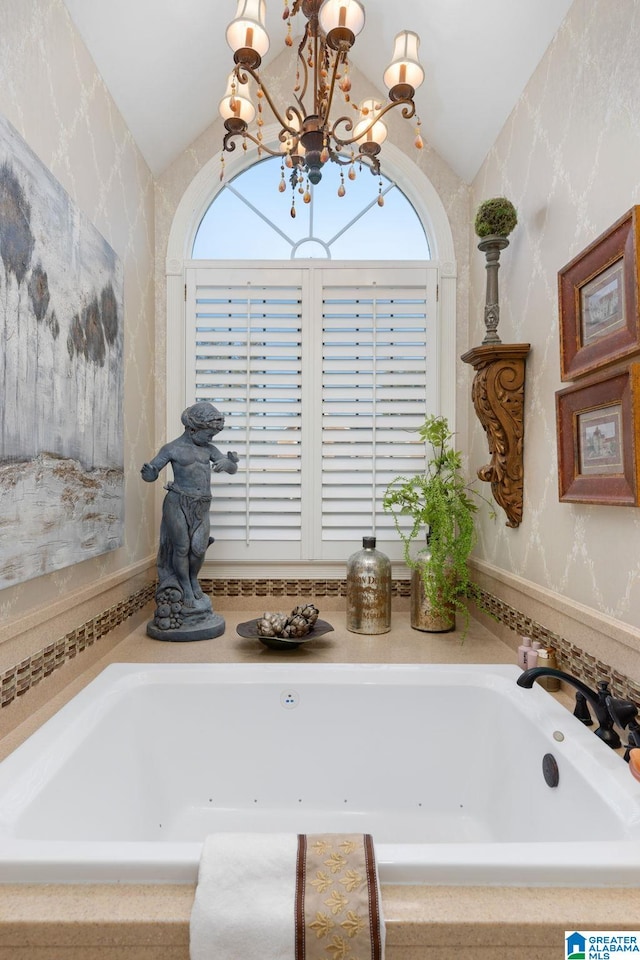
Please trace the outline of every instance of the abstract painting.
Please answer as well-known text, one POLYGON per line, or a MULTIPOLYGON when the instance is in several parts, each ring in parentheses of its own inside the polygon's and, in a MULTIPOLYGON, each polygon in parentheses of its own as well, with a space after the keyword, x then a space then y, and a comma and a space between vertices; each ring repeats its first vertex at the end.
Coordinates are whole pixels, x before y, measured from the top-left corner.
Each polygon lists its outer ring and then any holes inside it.
POLYGON ((120 259, 8 121, 0 116, 0 589, 122 547, 124 528, 123 387, 123 271, 120 259))

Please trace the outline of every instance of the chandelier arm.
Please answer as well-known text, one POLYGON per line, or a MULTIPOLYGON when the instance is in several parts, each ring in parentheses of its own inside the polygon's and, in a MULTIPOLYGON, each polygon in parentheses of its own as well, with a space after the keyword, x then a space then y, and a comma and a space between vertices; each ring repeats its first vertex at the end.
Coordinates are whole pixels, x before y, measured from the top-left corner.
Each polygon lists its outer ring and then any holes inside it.
POLYGON ((319 95, 319 79, 320 73, 319 56, 321 49, 319 42, 319 30, 318 32, 317 22, 312 34, 313 38, 313 81, 314 113, 318 115, 320 106, 319 95))
POLYGON ((296 143, 299 141, 304 119, 304 113, 294 106, 292 105, 288 105, 285 111, 285 116, 289 119, 294 116, 298 124, 297 128, 291 128, 291 126, 286 126, 280 131, 279 138, 282 142, 283 141, 292 135, 292 129, 296 134, 295 139, 296 143))
MULTIPOLYGON (((258 73, 252 68, 248 66, 243 66, 243 70, 250 75, 256 84, 261 88, 264 95, 275 118, 285 132, 293 137, 298 137, 299 131, 284 120, 274 103, 268 89, 261 79, 258 73)), ((241 83, 246 83, 247 79, 241 79, 239 74, 237 74, 241 83)), ((293 107, 288 107, 286 113, 292 110, 297 113, 293 107)), ((246 135, 256 142, 252 136, 248 134, 246 135)))
POLYGON ((308 83, 308 69, 304 54, 304 49, 308 40, 309 32, 309 21, 307 21, 302 39, 298 47, 297 55, 303 71, 303 79, 301 91, 299 95, 294 92, 294 96, 297 101, 303 117, 307 113, 303 102, 307 91, 308 83))
POLYGON ((234 151, 238 147, 234 140, 237 137, 242 137, 248 139, 256 145, 261 150, 272 156, 281 156, 281 151, 272 149, 259 140, 253 134, 248 131, 238 132, 231 131, 226 134, 223 140, 223 150, 230 152, 234 151))
POLYGON ((330 146, 329 149, 329 160, 341 166, 349 166, 353 163, 357 162, 367 166, 372 174, 378 174, 380 171, 380 163, 378 158, 364 153, 360 151, 348 157, 344 157, 330 146))
MULTIPOLYGON (((416 111, 415 104, 413 100, 408 100, 405 105, 405 101, 401 100, 402 101, 395 101, 399 104, 404 104, 402 112, 402 117, 405 119, 410 119, 414 116, 416 111)), ((391 107, 386 107, 384 112, 386 112, 391 107)))
MULTIPOLYGON (((329 137, 333 139, 340 146, 348 145, 354 142, 356 138, 348 139, 344 139, 338 134, 337 129, 339 125, 344 124, 347 133, 353 130, 354 124, 352 118, 347 116, 343 116, 336 119, 328 132, 329 137)), ((359 134, 357 139, 361 139, 359 134)))
POLYGON ((367 127, 358 131, 358 135, 347 139, 342 139, 338 134, 336 129, 339 124, 345 124, 345 128, 348 132, 353 129, 353 123, 351 119, 347 117, 341 117, 336 120, 331 129, 330 134, 340 146, 347 146, 363 138, 385 114, 395 107, 399 106, 403 106, 402 115, 405 119, 409 119, 415 115, 415 105, 413 100, 399 100, 395 101, 389 101, 380 111, 376 113, 367 127))
POLYGON ((229 131, 224 136, 222 150, 228 152, 233 152, 237 146, 234 140, 235 137, 243 135, 241 132, 237 132, 229 131))
MULTIPOLYGON (((326 103, 326 108, 323 119, 323 128, 326 130, 332 104, 337 76, 338 69, 340 65, 346 57, 347 48, 340 44, 339 48, 336 52, 328 95, 326 103)), ((333 124, 332 135, 336 125, 339 121, 333 124)), ((342 118, 344 121, 348 118, 342 118)))
POLYGON ((349 166, 354 162, 358 161, 369 160, 364 155, 360 153, 347 157, 343 157, 338 153, 334 151, 330 151, 330 161, 342 166, 349 166))

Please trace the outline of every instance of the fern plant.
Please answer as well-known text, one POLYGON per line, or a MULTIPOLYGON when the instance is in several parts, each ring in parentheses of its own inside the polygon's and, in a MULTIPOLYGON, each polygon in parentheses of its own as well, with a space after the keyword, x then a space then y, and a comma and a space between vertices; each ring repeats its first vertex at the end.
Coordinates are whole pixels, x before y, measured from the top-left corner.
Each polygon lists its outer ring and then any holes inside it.
POLYGON ((389 484, 383 498, 383 509, 392 515, 397 531, 403 542, 405 563, 411 568, 421 570, 426 599, 434 615, 439 618, 452 610, 461 612, 468 624, 468 612, 464 600, 473 589, 467 563, 476 540, 475 519, 479 500, 487 500, 467 482, 462 471, 462 455, 450 444, 454 435, 445 416, 428 416, 418 431, 421 439, 431 446, 432 454, 424 472, 411 477, 398 476, 389 484), (419 536, 425 537, 425 545, 414 558, 410 549, 419 536), (413 524, 408 532, 401 526, 402 518, 410 516, 413 524))

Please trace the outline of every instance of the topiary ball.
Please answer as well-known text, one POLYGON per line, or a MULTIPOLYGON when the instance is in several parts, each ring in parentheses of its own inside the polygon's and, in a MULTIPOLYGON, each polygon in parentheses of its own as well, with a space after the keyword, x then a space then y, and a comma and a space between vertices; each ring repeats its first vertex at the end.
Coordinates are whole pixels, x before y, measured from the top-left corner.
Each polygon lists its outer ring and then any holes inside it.
POLYGON ((517 212, 512 203, 504 197, 498 197, 484 201, 478 208, 475 220, 475 233, 481 238, 493 235, 507 237, 513 230, 517 224, 517 212))

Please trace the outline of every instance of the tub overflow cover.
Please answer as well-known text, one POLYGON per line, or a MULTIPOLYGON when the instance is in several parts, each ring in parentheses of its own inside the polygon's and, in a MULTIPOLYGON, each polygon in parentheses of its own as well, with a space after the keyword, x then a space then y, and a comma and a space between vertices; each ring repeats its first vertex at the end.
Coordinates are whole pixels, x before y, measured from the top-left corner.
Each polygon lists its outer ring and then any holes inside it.
POLYGON ((549 787, 557 787, 559 782, 559 771, 557 762, 555 758, 552 754, 548 753, 543 756, 542 767, 544 778, 549 787))

